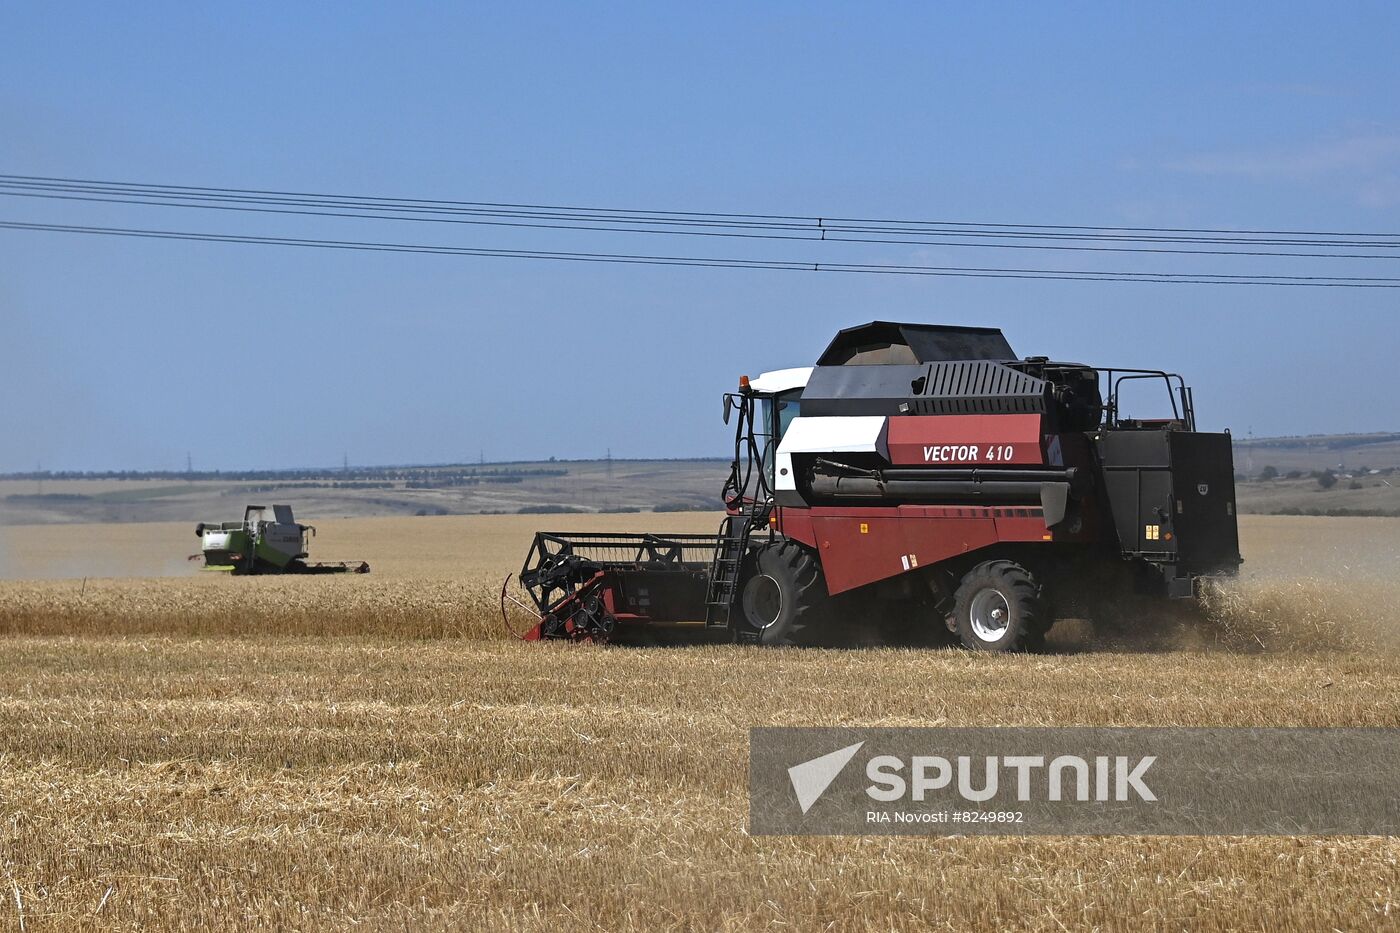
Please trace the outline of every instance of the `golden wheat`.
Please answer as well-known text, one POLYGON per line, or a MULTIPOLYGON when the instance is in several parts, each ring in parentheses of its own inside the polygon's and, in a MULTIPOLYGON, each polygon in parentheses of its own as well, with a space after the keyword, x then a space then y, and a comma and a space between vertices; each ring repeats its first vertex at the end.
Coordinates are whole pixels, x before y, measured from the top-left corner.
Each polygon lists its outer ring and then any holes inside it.
MULTIPOLYGON (((323 523, 319 556, 369 558, 371 576, 238 578, 189 572, 163 580, 71 579, 0 584, 0 919, 15 927, 168 930, 228 927, 317 929, 430 927, 545 930, 958 929, 1353 929, 1395 926, 1400 842, 1384 838, 771 838, 746 835, 747 730, 753 725, 1339 725, 1400 727, 1400 674, 1386 632, 1400 626, 1392 566, 1400 523, 1245 519, 1247 575, 1208 596, 1205 620, 1169 617, 1127 650, 1095 650, 1086 625, 1063 623, 1047 656, 999 657, 955 651, 787 651, 725 647, 654 650, 522 644, 502 638, 497 598, 504 573, 517 566, 532 528, 562 520, 507 517, 323 523)), ((654 516, 607 517, 609 529, 645 527, 654 516)), ((684 516, 675 530, 707 530, 713 516, 684 516)), ((82 564, 66 551, 63 574, 82 564)))
POLYGON ((23 638, 0 661, 0 682, 12 685, 0 706, 1 862, 21 894, 30 925, 162 929, 239 925, 265 928, 428 925, 541 929, 1042 928, 1353 928, 1384 925, 1395 896, 1400 843, 1387 839, 1011 838, 893 839, 751 838, 744 832, 747 728, 759 724, 986 725, 1119 724, 1397 725, 1400 680, 1390 663, 1337 656, 1284 658, 1194 654, 995 657, 952 651, 782 651, 724 648, 648 651, 534 646, 505 642, 23 638))
POLYGON ((343 635, 399 638, 492 637, 503 634, 499 603, 500 580, 473 574, 457 581, 378 578, 372 575, 231 578, 225 577, 152 581, 130 580, 49 581, 0 583, 0 634, 310 636, 343 635))
MULTIPOLYGON (((502 581, 518 568, 535 528, 583 523, 609 532, 661 527, 675 531, 712 530, 716 516, 684 513, 678 515, 506 516, 350 520, 324 523, 315 547, 327 556, 368 558, 374 569, 369 576, 239 577, 196 572, 196 565, 177 561, 178 577, 146 579, 98 578, 0 582, 0 634, 341 635, 409 638, 505 636, 499 600, 502 581)), ((1241 579, 1207 589, 1203 613, 1189 614, 1148 604, 1135 605, 1122 622, 1127 632, 1112 638, 1064 623, 1051 635, 1051 647, 1063 650, 1097 646, 1158 647, 1241 650, 1347 650, 1400 648, 1400 523, 1393 519, 1331 519, 1246 516, 1241 519, 1247 565, 1241 579)), ((100 525, 80 529, 26 528, 25 540, 39 533, 38 554, 59 552, 63 538, 79 543, 58 564, 64 574, 91 562, 106 532, 100 525)), ((119 525, 122 543, 131 544, 152 563, 167 557, 174 526, 146 526, 138 533, 119 525)), ((513 614, 512 623, 520 629, 525 619, 513 614)))

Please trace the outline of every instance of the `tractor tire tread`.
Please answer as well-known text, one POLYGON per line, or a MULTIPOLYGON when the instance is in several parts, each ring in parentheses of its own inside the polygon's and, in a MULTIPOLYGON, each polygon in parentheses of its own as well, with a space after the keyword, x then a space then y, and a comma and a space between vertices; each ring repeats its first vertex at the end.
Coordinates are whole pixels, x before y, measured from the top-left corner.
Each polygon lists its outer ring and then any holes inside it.
POLYGON ((785 539, 777 543, 760 547, 753 557, 756 570, 769 554, 770 568, 785 577, 792 606, 786 616, 768 627, 754 631, 758 644, 769 646, 805 646, 819 644, 824 640, 829 621, 829 600, 819 562, 810 551, 791 539, 785 539))
POLYGON ((999 559, 984 562, 975 566, 964 576, 955 593, 955 608, 960 638, 964 646, 971 649, 1005 652, 1034 652, 1043 650, 1046 634, 1055 620, 1043 598, 1043 588, 1029 570, 1014 561, 999 559), (1010 603, 1014 628, 1010 641, 994 646, 981 641, 970 630, 968 606, 974 593, 990 584, 997 588, 1010 603))

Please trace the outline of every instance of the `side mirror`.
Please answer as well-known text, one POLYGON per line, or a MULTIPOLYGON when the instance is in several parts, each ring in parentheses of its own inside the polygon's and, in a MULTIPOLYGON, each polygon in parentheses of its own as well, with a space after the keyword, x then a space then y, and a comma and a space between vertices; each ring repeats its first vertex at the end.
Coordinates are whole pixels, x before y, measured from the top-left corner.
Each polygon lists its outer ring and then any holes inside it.
POLYGON ((733 398, 731 394, 726 393, 723 397, 723 423, 727 425, 729 423, 731 414, 733 407, 733 398))

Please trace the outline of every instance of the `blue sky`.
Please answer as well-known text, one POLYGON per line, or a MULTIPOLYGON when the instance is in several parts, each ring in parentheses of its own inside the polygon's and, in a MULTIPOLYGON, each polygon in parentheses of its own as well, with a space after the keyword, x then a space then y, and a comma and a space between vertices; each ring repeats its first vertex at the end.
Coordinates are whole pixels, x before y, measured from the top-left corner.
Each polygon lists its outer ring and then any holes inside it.
MULTIPOLYGON (((0 7, 0 173, 371 195, 707 211, 1007 222, 1400 232, 1400 15, 1393 4, 767 4, 48 4, 0 7)), ((146 241, 0 230, 0 469, 183 468, 187 450, 198 469, 407 462, 551 457, 717 455, 729 448, 717 398, 743 373, 811 363, 838 327, 878 318, 1002 326, 1018 353, 1186 371, 1205 427, 1263 434, 1400 429, 1395 377, 1399 291, 976 280, 613 266, 146 241)), ((728 256, 741 248, 723 241, 387 223, 335 218, 276 218, 0 197, 0 219, 475 246, 728 256)), ((842 250, 846 261, 1119 269, 1397 275, 1395 261, 1169 258, 882 245, 842 250)), ((812 243, 743 245, 746 257, 824 260, 812 243)))

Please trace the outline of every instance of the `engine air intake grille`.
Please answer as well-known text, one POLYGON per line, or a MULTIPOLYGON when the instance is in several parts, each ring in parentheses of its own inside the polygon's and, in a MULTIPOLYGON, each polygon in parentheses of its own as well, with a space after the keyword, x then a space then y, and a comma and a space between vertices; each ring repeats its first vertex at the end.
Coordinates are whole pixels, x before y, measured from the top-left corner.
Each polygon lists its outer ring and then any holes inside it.
POLYGON ((1040 413, 1046 410, 1047 382, 1000 363, 989 361, 951 361, 927 363, 924 375, 913 381, 913 398, 909 405, 911 415, 1040 413))

